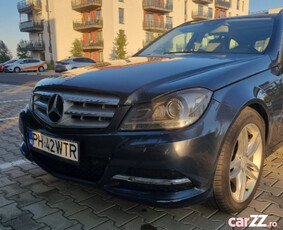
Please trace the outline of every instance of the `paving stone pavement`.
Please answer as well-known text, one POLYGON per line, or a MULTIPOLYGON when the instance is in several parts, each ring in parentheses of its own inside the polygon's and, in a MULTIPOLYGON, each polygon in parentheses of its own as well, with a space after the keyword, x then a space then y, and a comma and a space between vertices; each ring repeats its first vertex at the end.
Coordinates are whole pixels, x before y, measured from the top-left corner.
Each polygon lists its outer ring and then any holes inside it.
POLYGON ((173 209, 164 209, 147 206, 116 198, 99 189, 58 179, 45 172, 35 164, 27 161, 22 157, 18 147, 21 140, 18 128, 18 121, 17 117, 19 112, 29 100, 31 88, 23 86, 16 86, 0 84, 0 230, 39 230, 56 229, 61 230, 65 229, 72 230, 88 229, 105 230, 172 230, 222 229, 233 229, 228 226, 228 219, 232 217, 248 217, 252 214, 261 214, 268 215, 267 221, 277 222, 277 229, 283 229, 283 148, 276 151, 265 160, 263 177, 255 198, 245 210, 234 216, 226 214, 205 204, 201 204, 183 208, 173 209))

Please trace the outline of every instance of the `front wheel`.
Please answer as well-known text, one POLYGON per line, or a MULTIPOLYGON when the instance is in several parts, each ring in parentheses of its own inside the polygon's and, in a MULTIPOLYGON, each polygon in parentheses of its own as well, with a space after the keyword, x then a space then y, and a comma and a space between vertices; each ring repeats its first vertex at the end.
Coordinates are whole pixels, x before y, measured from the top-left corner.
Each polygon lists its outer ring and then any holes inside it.
POLYGON ((39 72, 43 72, 44 71, 44 67, 41 66, 38 68, 39 72))
POLYGON ((265 136, 265 125, 261 116, 254 110, 250 108, 246 108, 241 113, 228 132, 225 139, 219 158, 215 174, 213 187, 214 193, 214 198, 218 207, 222 210, 229 213, 235 213, 240 211, 247 207, 247 206, 253 198, 259 183, 262 172, 264 156, 265 136))
POLYGON ((19 73, 21 71, 19 67, 15 67, 14 70, 15 73, 19 73))

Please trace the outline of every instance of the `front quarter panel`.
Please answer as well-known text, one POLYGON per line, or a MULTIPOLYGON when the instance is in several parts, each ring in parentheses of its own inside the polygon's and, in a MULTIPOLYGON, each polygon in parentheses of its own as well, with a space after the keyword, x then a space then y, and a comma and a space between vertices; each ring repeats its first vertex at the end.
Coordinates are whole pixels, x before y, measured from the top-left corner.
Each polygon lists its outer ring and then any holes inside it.
POLYGON ((280 142, 280 133, 283 128, 282 125, 282 115, 280 116, 282 112, 282 94, 280 90, 281 78, 280 76, 275 75, 273 69, 271 69, 264 72, 255 75, 249 78, 236 83, 216 91, 214 94, 214 99, 220 102, 231 106, 237 110, 236 116, 233 118, 236 119, 239 114, 245 107, 249 106, 254 107, 255 105, 260 108, 266 114, 261 114, 263 118, 266 118, 267 136, 267 143, 274 145, 280 142))

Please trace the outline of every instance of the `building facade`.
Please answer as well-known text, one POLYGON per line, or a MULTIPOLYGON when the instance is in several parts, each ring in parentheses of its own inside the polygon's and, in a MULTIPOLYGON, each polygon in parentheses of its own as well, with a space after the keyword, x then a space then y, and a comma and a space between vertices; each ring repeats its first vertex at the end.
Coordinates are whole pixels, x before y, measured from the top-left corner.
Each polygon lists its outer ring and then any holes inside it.
POLYGON ((249 0, 143 0, 49 0, 24 0, 18 3, 18 11, 20 14, 20 31, 29 33, 30 41, 24 42, 21 47, 31 52, 32 56, 48 61, 55 61, 70 57, 72 42, 76 39, 80 39, 85 57, 89 57, 100 62, 114 59, 115 53, 113 44, 119 30, 124 30, 127 38, 127 56, 131 56, 148 43, 166 31, 187 21, 198 21, 231 16, 243 15, 247 15, 249 11, 249 0))

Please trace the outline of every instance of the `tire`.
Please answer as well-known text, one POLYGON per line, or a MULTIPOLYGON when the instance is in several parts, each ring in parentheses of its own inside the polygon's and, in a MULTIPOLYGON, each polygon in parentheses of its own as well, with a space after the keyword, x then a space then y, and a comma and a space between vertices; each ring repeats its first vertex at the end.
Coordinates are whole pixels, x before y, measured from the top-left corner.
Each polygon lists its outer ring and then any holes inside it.
POLYGON ((44 67, 40 66, 38 69, 39 72, 43 72, 44 71, 44 67))
POLYGON ((17 73, 21 72, 21 69, 19 67, 15 67, 14 70, 15 73, 17 73))
POLYGON ((229 130, 226 136, 218 161, 217 167, 215 173, 213 185, 214 199, 216 204, 222 211, 230 213, 236 213, 246 208, 253 198, 259 183, 263 168, 265 139, 265 124, 263 118, 253 109, 246 107, 240 114, 229 130))

